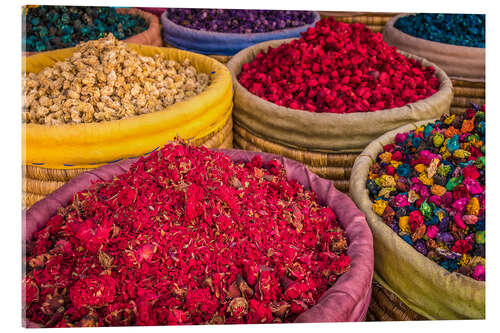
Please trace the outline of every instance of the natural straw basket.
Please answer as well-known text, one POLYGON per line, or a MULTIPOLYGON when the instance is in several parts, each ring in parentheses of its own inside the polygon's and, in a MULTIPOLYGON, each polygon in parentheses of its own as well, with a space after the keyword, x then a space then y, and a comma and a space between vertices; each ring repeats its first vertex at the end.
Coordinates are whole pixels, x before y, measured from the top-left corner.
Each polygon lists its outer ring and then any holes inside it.
POLYGON ((290 42, 294 39, 286 39, 261 43, 240 51, 228 62, 227 67, 232 73, 235 92, 233 117, 234 123, 234 146, 248 150, 269 152, 294 159, 302 163, 315 173, 332 181, 339 190, 346 192, 348 191, 352 165, 359 154, 369 142, 387 131, 413 121, 435 118, 448 111, 452 97, 451 81, 441 69, 424 59, 403 53, 406 57, 418 59, 426 66, 435 66, 436 74, 441 83, 439 92, 425 99, 399 108, 363 113, 335 114, 315 113, 278 106, 251 93, 238 82, 237 77, 243 65, 252 61, 257 54, 271 47, 277 47, 282 44, 290 42))
MULTIPOLYGON (((118 161, 149 154, 177 136, 196 145, 203 145, 210 148, 232 148, 232 81, 230 73, 225 66, 211 58, 185 51, 133 44, 126 44, 144 57, 159 54, 169 59, 180 61, 189 58, 196 69, 210 75, 211 83, 203 92, 186 100, 169 106, 164 110, 118 120, 100 123, 66 124, 51 126, 35 124, 23 124, 23 206, 28 207, 82 172, 107 164, 113 164, 118 161)), ((46 52, 23 58, 24 71, 37 73, 44 68, 73 55, 74 48, 46 52)))
POLYGON ((448 271, 433 261, 418 252, 389 227, 383 221, 372 209, 372 204, 366 187, 366 183, 370 167, 385 145, 394 143, 394 137, 399 133, 405 133, 419 128, 435 121, 435 119, 411 123, 394 130, 390 131, 374 140, 367 146, 356 160, 354 164, 350 181, 350 194, 355 203, 365 214, 374 238, 375 268, 374 279, 380 286, 380 293, 374 289, 369 319, 380 320, 387 318, 418 318, 416 314, 427 319, 440 320, 475 319, 485 319, 485 283, 458 273, 448 271))
POLYGON ((397 15, 397 13, 370 12, 347 12, 325 11, 320 11, 321 18, 333 17, 337 20, 346 23, 360 23, 365 24, 368 28, 374 32, 382 32, 385 25, 393 16, 397 15))
POLYGON ((454 97, 452 101, 450 113, 464 113, 471 103, 481 105, 485 103, 485 48, 470 47, 447 44, 417 38, 407 34, 398 29, 394 26, 395 22, 400 18, 411 14, 399 14, 388 21, 383 32, 383 38, 389 44, 395 46, 399 49, 409 53, 417 55, 437 64, 445 71, 452 81, 454 92, 454 97))
MULTIPOLYGON (((91 170, 91 168, 65 169, 51 169, 30 165, 23 165, 23 192, 22 201, 23 207, 29 208, 35 203, 54 191, 76 176, 86 171, 91 170)), ((204 137, 196 140, 191 141, 192 144, 202 146, 209 148, 222 148, 227 149, 232 148, 233 135, 232 128, 232 118, 230 117, 223 128, 204 137)), ((145 156, 149 154, 148 152, 145 156)))
POLYGON ((485 103, 485 82, 476 82, 461 80, 451 79, 454 91, 454 96, 450 110, 450 113, 455 113, 460 114, 465 112, 470 107, 470 103, 481 105, 485 103))
POLYGON ((420 315, 409 308, 394 294, 381 286, 377 281, 373 281, 372 286, 372 296, 369 308, 366 317, 366 321, 414 321, 427 320, 426 318, 420 315))

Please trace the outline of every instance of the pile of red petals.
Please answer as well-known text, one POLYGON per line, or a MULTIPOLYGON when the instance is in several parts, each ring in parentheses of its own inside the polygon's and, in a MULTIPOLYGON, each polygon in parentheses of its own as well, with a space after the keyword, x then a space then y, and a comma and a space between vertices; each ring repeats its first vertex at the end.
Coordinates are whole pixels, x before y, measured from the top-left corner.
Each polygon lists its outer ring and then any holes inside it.
POLYGON ((321 113, 340 113, 367 112, 398 107, 424 99, 437 92, 440 83, 434 73, 434 67, 423 67, 420 62, 403 56, 383 41, 381 34, 372 32, 362 24, 348 24, 336 21, 333 17, 318 21, 315 27, 307 29, 299 39, 259 53, 253 61, 242 66, 242 70, 238 77, 239 82, 252 93, 275 104, 295 109, 321 113))
POLYGON ((258 156, 246 163, 234 163, 223 153, 179 143, 172 143, 133 164, 128 172, 110 180, 96 182, 87 190, 75 194, 71 203, 58 211, 28 244, 23 289, 27 319, 46 327, 249 323, 290 322, 317 302, 320 297, 350 266, 350 259, 346 254, 348 242, 332 210, 319 204, 314 193, 306 190, 295 180, 287 180, 285 170, 277 159, 266 163, 258 156))

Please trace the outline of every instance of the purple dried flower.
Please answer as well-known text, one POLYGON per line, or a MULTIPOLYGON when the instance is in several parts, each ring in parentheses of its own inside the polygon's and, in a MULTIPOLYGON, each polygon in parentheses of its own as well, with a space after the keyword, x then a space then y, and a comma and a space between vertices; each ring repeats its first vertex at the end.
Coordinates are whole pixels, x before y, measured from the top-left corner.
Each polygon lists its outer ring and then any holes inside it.
POLYGON ((169 19, 179 25, 189 28, 203 31, 207 31, 231 33, 253 33, 266 32, 301 26, 311 24, 314 20, 314 13, 309 11, 269 10, 218 9, 193 9, 169 8, 167 11, 169 19))

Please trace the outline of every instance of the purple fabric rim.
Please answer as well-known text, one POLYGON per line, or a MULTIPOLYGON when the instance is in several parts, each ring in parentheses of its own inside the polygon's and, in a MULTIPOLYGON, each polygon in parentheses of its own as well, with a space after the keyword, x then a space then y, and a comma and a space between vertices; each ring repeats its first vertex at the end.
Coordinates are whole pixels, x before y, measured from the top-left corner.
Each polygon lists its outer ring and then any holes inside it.
MULTIPOLYGON (((347 195, 335 189, 333 183, 316 175, 308 170, 305 166, 296 161, 272 154, 245 151, 234 149, 213 149, 225 153, 230 156, 232 161, 247 161, 259 154, 266 163, 273 159, 279 159, 287 171, 287 178, 297 180, 308 189, 311 189, 317 193, 318 201, 334 209, 340 223, 345 230, 349 241, 349 247, 347 252, 351 259, 351 268, 338 279, 335 284, 324 293, 316 305, 300 315, 295 322, 332 322, 363 321, 369 306, 371 297, 374 259, 372 234, 369 228, 364 215, 347 195)), ((34 233, 42 228, 50 218, 56 213, 58 208, 63 207, 72 199, 73 193, 86 189, 91 182, 99 180, 109 180, 115 175, 126 173, 136 159, 121 161, 112 165, 106 165, 83 173, 35 204, 27 211, 23 210, 22 240, 24 251, 26 244, 26 239, 30 240, 34 233)), ((40 327, 23 317, 23 327, 40 327)))

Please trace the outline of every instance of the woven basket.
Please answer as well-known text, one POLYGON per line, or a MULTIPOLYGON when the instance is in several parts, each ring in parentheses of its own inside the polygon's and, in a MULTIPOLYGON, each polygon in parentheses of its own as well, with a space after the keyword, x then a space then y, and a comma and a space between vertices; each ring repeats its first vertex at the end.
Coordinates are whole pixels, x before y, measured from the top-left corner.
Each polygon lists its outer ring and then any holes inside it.
MULTIPOLYGON (((138 34, 129 37, 123 40, 124 42, 145 45, 158 46, 162 46, 161 27, 158 17, 151 13, 135 8, 117 8, 116 11, 120 14, 125 14, 136 15, 141 17, 147 21, 148 25, 148 29, 138 34)), ((30 56, 41 52, 23 52, 23 56, 30 56)))
MULTIPOLYGON (((29 208, 35 203, 54 191, 76 176, 86 171, 91 170, 91 168, 65 169, 54 169, 46 168, 30 165, 23 165, 23 190, 22 203, 23 207, 29 208)), ((204 137, 196 140, 190 141, 195 145, 204 146, 208 148, 232 148, 233 135, 232 130, 232 118, 230 117, 223 128, 204 137)))
POLYGON ((373 293, 369 314, 366 320, 418 320, 423 319, 446 320, 469 319, 485 319, 485 287, 484 282, 475 280, 464 275, 449 272, 433 261, 419 253, 388 226, 382 220, 378 215, 373 212, 372 203, 366 185, 369 169, 384 146, 394 142, 394 137, 399 133, 405 133, 434 122, 434 119, 412 123, 388 132, 368 145, 355 161, 350 182, 350 194, 356 204, 365 214, 374 238, 375 267, 373 293))
POLYGON ((399 49, 422 57, 438 65, 445 71, 452 81, 454 93, 454 97, 451 104, 451 113, 464 113, 471 103, 481 105, 485 103, 485 49, 483 48, 460 46, 436 42, 414 37, 401 31, 394 26, 395 22, 400 18, 410 14, 400 14, 390 19, 384 28, 383 35, 384 40, 390 45, 395 46, 399 49))
MULTIPOLYGON (((348 192, 352 166, 356 158, 362 151, 366 145, 379 135, 416 119, 432 119, 448 111, 452 96, 452 85, 444 72, 436 67, 436 72, 441 83, 440 90, 433 96, 400 108, 366 113, 353 113, 341 115, 313 113, 281 107, 252 94, 238 82, 237 77, 243 65, 253 60, 259 52, 270 47, 276 47, 293 39, 286 39, 261 43, 240 51, 227 65, 233 76, 233 82, 235 91, 233 116, 234 126, 234 145, 245 150, 263 151, 281 155, 301 162, 313 172, 332 181, 339 190, 348 192)), ((426 66, 433 65, 425 60, 417 57, 426 66)), ((403 54, 408 57, 415 57, 408 54, 403 54)))
POLYGON ((450 112, 457 114, 463 113, 470 107, 470 103, 473 103, 479 105, 485 104, 485 82, 475 82, 462 80, 452 79, 453 88, 454 92, 454 97, 452 101, 450 112))
POLYGON ((382 32, 385 25, 393 16, 397 15, 397 13, 366 12, 344 12, 324 11, 320 11, 321 18, 333 17, 337 20, 346 23, 360 23, 365 24, 368 28, 374 32, 382 32))
POLYGON ((345 193, 349 192, 349 180, 353 163, 361 151, 354 152, 328 153, 313 152, 284 146, 267 140, 249 132, 235 122, 234 127, 234 146, 245 150, 263 152, 268 152, 276 154, 302 162, 309 169, 316 174, 323 178, 331 179, 337 189, 345 193))
POLYGON ((373 281, 372 286, 372 296, 369 308, 366 317, 366 321, 414 321, 427 320, 427 319, 410 309, 394 294, 386 289, 376 281, 373 281))
MULTIPOLYGON (((321 18, 317 12, 311 12, 314 20, 310 23, 299 26, 265 32, 253 33, 236 33, 200 30, 186 27, 169 19, 170 12, 166 11, 161 15, 160 21, 163 28, 162 32, 163 40, 169 44, 181 49, 205 55, 216 55, 231 56, 248 47, 265 41, 299 37, 301 33, 314 26, 321 18)), ((224 63, 230 58, 215 58, 224 63)))
MULTIPOLYGON (((189 57, 194 67, 203 72, 210 73, 212 81, 205 91, 187 100, 173 104, 160 111, 103 123, 67 124, 48 126, 36 124, 23 124, 23 206, 28 207, 56 189, 72 178, 87 170, 135 157, 149 154, 178 136, 195 145, 202 145, 212 148, 232 148, 232 120, 233 96, 231 76, 226 67, 211 58, 185 51, 133 44, 127 45, 144 56, 160 55, 180 62, 189 57)), ((73 53, 75 49, 61 49, 23 58, 24 71, 35 73, 61 59, 65 59, 73 53)))

